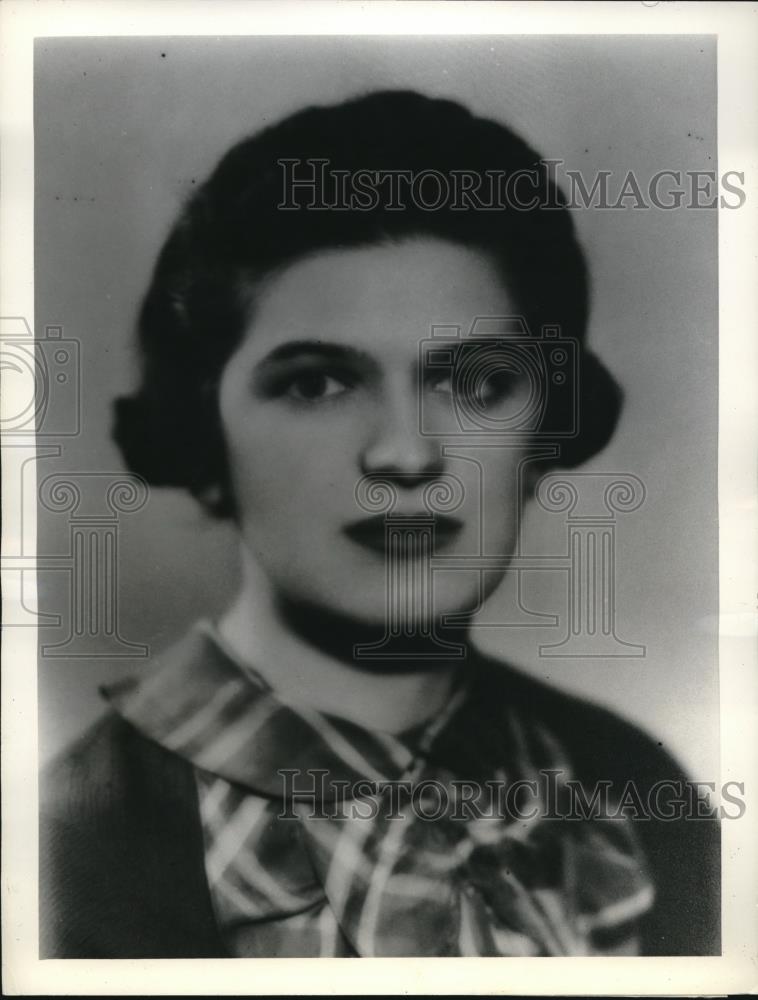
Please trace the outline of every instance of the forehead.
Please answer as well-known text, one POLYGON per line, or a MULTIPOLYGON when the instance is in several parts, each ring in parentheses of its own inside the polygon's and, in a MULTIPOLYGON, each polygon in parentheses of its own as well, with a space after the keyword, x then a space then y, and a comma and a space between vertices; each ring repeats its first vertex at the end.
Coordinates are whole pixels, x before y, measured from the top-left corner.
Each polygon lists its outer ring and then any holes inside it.
POLYGON ((467 330, 476 316, 513 314, 515 307, 491 261, 483 252, 438 239, 415 239, 401 242, 334 250, 297 261, 266 280, 257 295, 254 314, 247 332, 246 350, 257 356, 289 340, 318 339, 377 353, 414 351, 419 341, 429 336, 432 324, 456 324, 467 330))

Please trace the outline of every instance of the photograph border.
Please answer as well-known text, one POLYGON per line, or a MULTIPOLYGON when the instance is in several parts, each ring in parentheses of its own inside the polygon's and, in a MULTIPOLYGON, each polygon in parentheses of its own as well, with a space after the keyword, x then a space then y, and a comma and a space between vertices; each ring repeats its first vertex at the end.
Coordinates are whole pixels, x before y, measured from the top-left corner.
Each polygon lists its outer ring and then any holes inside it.
MULTIPOLYGON (((643 958, 538 958, 363 959, 356 963, 336 959, 38 960, 37 629, 4 629, 2 730, 3 826, 3 990, 9 995, 120 995, 448 994, 710 994, 757 990, 758 929, 755 800, 758 681, 755 624, 758 572, 756 557, 756 433, 758 410, 753 380, 758 364, 758 286, 754 278, 758 256, 758 200, 753 193, 758 172, 758 13, 753 5, 737 3, 442 3, 278 2, 113 2, 46 0, 36 3, 10 0, 0 7, 0 96, 2 202, 0 206, 0 316, 23 316, 34 331, 34 240, 33 44, 39 37, 234 35, 427 35, 485 34, 718 35, 718 161, 720 174, 733 170, 745 175, 746 201, 738 211, 719 211, 719 677, 721 712, 721 783, 743 783, 747 809, 739 821, 722 823, 722 953, 721 957, 643 958)), ((18 490, 7 480, 3 488, 3 549, 23 532, 34 550, 37 518, 33 492, 21 510, 18 490)), ((14 412, 10 393, 2 401, 3 412, 14 412)))

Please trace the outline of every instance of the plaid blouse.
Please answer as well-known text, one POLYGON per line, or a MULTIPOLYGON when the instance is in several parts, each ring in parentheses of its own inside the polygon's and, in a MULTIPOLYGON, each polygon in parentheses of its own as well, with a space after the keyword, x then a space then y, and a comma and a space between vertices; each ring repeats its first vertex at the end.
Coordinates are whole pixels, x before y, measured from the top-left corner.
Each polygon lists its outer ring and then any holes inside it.
POLYGON ((637 921, 653 905, 653 886, 628 818, 575 821, 556 818, 544 796, 546 776, 558 794, 572 774, 564 749, 538 721, 505 706, 484 718, 477 700, 477 665, 467 671, 444 712, 431 722, 396 736, 366 729, 343 719, 285 704, 255 671, 237 663, 210 626, 197 626, 203 654, 103 690, 116 711, 146 736, 194 764, 205 847, 205 868, 216 917, 229 952, 237 957, 398 956, 525 956, 635 954, 637 950, 637 921), (531 792, 528 809, 493 809, 493 793, 508 789, 531 792))

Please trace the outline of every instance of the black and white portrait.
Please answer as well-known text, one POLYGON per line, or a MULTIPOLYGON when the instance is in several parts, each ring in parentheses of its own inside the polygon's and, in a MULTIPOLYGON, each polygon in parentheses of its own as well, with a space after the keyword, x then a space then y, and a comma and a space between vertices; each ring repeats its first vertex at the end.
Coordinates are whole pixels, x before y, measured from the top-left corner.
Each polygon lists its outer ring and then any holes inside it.
POLYGON ((37 38, 34 48, 34 323, 3 315, 3 352, 34 363, 37 391, 7 433, 19 481, 34 476, 36 605, 23 599, 29 578, 19 551, 17 627, 37 626, 39 722, 39 958, 48 959, 697 957, 722 954, 721 830, 745 813, 745 790, 719 762, 719 217, 744 208, 745 175, 718 160, 715 35, 147 35, 37 38))

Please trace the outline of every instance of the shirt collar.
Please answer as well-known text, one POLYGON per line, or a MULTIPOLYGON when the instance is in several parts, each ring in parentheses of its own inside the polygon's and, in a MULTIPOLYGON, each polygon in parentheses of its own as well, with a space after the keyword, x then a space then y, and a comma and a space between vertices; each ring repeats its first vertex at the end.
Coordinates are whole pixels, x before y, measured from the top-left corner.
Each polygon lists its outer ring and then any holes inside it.
MULTIPOLYGON (((513 954, 516 947, 529 947, 534 954, 577 954, 590 947, 593 931, 623 927, 651 906, 653 891, 630 823, 576 823, 496 821, 456 823, 446 817, 430 825, 409 812, 407 822, 396 824, 392 808, 379 809, 367 819, 311 815, 305 801, 295 804, 310 859, 338 925, 356 953, 365 955, 430 954, 513 954)), ((239 836, 238 812, 247 823, 246 790, 276 800, 287 794, 309 800, 335 798, 360 781, 435 780, 439 786, 453 777, 485 781, 496 773, 534 778, 542 765, 570 774, 561 747, 543 727, 505 703, 488 662, 472 652, 461 676, 467 678, 435 721, 397 736, 368 730, 343 719, 286 705, 256 672, 238 664, 211 628, 199 627, 161 658, 159 667, 142 680, 131 680, 102 689, 117 712, 146 736, 235 787, 223 790, 230 809, 222 818, 219 837, 239 836)), ((300 842, 283 836, 278 825, 256 822, 252 833, 223 872, 224 885, 269 863, 271 877, 286 887, 297 866, 293 853, 300 842), (272 837, 270 853, 261 838, 272 837)), ((235 898, 260 903, 260 892, 243 881, 235 898)))
POLYGON ((329 797, 365 779, 377 783, 402 779, 418 757, 429 752, 436 739, 469 700, 470 678, 460 682, 445 710, 433 720, 397 736, 369 729, 335 716, 286 704, 255 670, 239 664, 210 624, 202 623, 159 659, 159 666, 142 679, 129 679, 100 689, 113 708, 144 735, 204 770, 267 796, 314 794, 314 774, 324 775, 317 793, 329 797), (290 775, 286 785, 283 771, 290 775))

